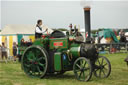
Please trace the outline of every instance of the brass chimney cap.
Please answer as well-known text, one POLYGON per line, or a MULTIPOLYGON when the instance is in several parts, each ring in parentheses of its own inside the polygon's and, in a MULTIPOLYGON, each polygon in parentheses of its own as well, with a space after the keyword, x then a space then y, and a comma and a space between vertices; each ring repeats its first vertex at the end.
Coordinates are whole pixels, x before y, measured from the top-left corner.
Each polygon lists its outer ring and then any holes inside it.
POLYGON ((84 10, 86 11, 90 11, 91 8, 89 7, 85 7, 84 10))

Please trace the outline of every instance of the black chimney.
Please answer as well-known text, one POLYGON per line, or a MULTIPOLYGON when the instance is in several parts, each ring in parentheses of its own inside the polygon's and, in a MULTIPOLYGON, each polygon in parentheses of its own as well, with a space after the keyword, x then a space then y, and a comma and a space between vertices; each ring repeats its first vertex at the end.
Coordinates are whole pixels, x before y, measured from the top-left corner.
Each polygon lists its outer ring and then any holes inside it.
POLYGON ((91 8, 87 7, 85 8, 84 9, 85 22, 85 33, 88 33, 88 38, 90 38, 91 34, 91 29, 90 16, 90 9, 91 8))

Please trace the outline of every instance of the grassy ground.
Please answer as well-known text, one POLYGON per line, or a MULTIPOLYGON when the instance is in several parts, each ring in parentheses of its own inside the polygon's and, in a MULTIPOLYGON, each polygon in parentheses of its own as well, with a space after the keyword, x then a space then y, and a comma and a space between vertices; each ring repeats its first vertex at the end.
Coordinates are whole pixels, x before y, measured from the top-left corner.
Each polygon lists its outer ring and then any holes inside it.
POLYGON ((128 85, 128 66, 127 68, 125 61, 124 63, 124 59, 128 54, 124 53, 120 53, 122 54, 105 54, 105 56, 107 56, 111 63, 112 67, 112 71, 110 76, 108 77, 110 78, 103 79, 99 79, 94 76, 92 78, 89 82, 81 82, 75 79, 74 75, 72 71, 68 72, 67 71, 64 75, 56 76, 50 76, 46 77, 43 79, 39 79, 31 78, 25 75, 23 71, 21 69, 20 63, 16 62, 18 63, 10 62, 6 64, 7 63, 0 63, 0 85, 128 85))

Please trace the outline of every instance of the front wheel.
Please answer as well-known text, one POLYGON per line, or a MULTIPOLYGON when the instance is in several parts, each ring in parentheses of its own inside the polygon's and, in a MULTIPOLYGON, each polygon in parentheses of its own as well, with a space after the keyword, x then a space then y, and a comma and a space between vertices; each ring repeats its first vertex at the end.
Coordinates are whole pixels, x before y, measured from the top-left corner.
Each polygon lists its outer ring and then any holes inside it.
POLYGON ((102 56, 99 56, 95 63, 95 66, 94 75, 99 78, 106 78, 110 75, 111 71, 111 65, 109 61, 106 57, 102 56))
POLYGON ((92 75, 92 66, 89 60, 84 57, 81 57, 79 58, 74 62, 73 69, 75 76, 77 79, 78 80, 82 81, 86 81, 90 80, 90 79, 92 75))

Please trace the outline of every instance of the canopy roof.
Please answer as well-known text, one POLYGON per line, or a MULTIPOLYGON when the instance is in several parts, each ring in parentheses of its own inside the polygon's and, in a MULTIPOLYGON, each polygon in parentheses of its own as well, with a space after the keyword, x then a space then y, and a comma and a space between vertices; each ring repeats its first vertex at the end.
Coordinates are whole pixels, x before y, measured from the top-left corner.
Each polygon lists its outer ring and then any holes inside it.
POLYGON ((105 38, 112 38, 117 44, 119 41, 116 36, 112 29, 104 29, 104 30, 99 32, 99 37, 103 37, 102 36, 105 38))
MULTIPOLYGON (((2 29, 1 34, 35 34, 35 25, 6 25, 8 26, 4 26, 6 27, 2 29)), ((52 31, 53 30, 47 27, 48 26, 43 25, 42 28, 44 29, 48 28, 48 33, 51 33, 52 31)))

